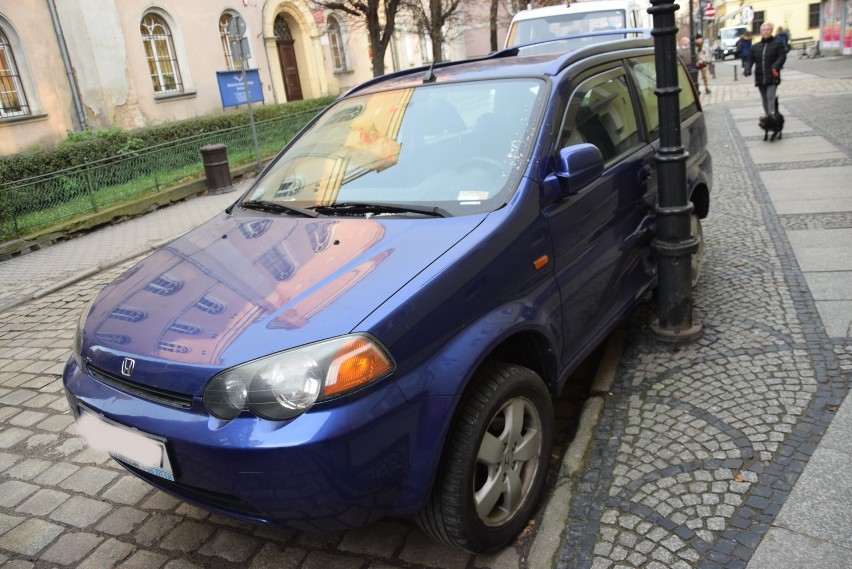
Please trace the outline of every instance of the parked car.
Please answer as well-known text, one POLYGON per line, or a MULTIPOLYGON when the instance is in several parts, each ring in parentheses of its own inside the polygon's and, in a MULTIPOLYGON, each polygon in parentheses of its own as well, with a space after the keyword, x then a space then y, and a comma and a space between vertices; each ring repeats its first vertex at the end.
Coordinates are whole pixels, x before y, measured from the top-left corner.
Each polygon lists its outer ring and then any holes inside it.
MULTIPOLYGON (((367 524, 386 515, 412 515, 434 538, 472 552, 492 551, 511 542, 532 517, 545 482, 554 429, 551 396, 561 390, 570 374, 655 284, 657 267, 649 245, 654 228, 657 185, 654 154, 659 141, 654 48, 650 40, 623 39, 559 54, 526 56, 520 47, 483 58, 397 73, 373 79, 340 97, 303 130, 225 212, 159 250, 108 285, 81 315, 73 353, 62 378, 80 431, 133 474, 190 503, 240 519, 303 530, 337 530, 367 524)), ((687 165, 694 234, 701 236, 700 219, 708 214, 712 175, 704 119, 698 97, 683 67, 679 69, 682 142, 690 154, 687 165)), ((692 259, 696 281, 703 248, 692 259)))

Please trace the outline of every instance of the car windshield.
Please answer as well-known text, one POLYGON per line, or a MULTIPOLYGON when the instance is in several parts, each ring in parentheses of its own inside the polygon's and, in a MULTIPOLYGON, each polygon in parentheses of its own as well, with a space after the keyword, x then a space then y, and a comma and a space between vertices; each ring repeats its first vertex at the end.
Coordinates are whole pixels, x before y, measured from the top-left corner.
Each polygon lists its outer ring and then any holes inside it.
MULTIPOLYGON (((506 43, 507 47, 589 33, 594 32, 626 29, 626 23, 625 10, 601 10, 592 12, 560 14, 516 21, 512 26, 506 43)), ((613 36, 609 36, 597 41, 610 41, 613 36)))
POLYGON ((275 204, 288 207, 290 214, 303 210, 316 211, 323 215, 387 215, 432 216, 463 215, 490 211, 504 205, 517 185, 538 121, 538 102, 545 83, 538 79, 526 78, 455 83, 396 89, 346 98, 333 105, 277 159, 242 203, 242 207, 273 212, 275 204))

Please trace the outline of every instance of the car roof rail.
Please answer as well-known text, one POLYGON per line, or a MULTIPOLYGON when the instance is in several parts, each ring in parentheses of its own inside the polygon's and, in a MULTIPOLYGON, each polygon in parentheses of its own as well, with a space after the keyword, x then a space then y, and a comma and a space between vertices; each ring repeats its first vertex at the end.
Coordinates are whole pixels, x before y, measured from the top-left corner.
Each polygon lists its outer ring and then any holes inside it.
POLYGON ((369 79, 341 94, 338 98, 343 98, 393 78, 433 72, 440 69, 473 62, 521 56, 525 50, 571 40, 611 36, 613 35, 622 36, 611 41, 604 41, 595 43, 562 53, 554 51, 551 55, 558 60, 550 74, 554 74, 570 63, 599 51, 605 51, 605 47, 616 41, 632 41, 638 48, 650 45, 651 30, 647 28, 623 28, 625 29, 604 30, 564 36, 504 48, 486 55, 462 60, 446 61, 393 72, 369 79), (640 37, 632 38, 624 38, 630 33, 640 37))

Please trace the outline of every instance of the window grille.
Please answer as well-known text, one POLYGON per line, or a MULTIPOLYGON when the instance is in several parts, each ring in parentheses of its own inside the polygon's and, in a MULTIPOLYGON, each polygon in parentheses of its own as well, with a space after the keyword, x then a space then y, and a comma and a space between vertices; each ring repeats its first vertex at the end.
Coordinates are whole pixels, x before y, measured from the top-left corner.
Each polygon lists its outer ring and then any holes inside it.
POLYGON ((127 322, 131 322, 134 323, 139 322, 147 318, 147 313, 141 310, 118 307, 112 310, 109 317, 115 319, 127 322))
POLYGON ((199 335, 202 333, 202 329, 199 327, 194 325, 175 322, 169 328, 170 331, 181 334, 186 335, 199 335))
POLYGON ((202 311, 212 315, 216 315, 220 314, 224 311, 225 307, 223 304, 210 298, 206 296, 196 302, 195 307, 202 311))
POLYGON ((151 78, 155 94, 161 94, 182 92, 183 88, 172 35, 169 27, 163 18, 157 14, 149 13, 143 17, 140 27, 142 38, 151 78))
POLYGON ((226 68, 229 70, 242 70, 242 61, 234 59, 231 47, 231 41, 239 39, 229 34, 228 27, 234 15, 230 13, 223 13, 219 21, 219 31, 225 59, 226 68))
POLYGON ((95 336, 98 339, 104 342, 113 344, 118 345, 124 345, 129 344, 131 340, 129 336, 120 334, 102 333, 96 333, 95 336))
POLYGON ((158 343, 158 349, 161 351, 184 354, 189 352, 191 350, 186 346, 169 342, 162 341, 158 343))
POLYGON ((159 276, 144 287, 145 290, 162 296, 169 296, 179 291, 183 287, 183 282, 164 276, 159 276))
POLYGON ((4 32, 0 29, 0 118, 23 116, 31 114, 22 86, 10 43, 4 32))
POLYGON ((245 239, 253 239, 263 236, 270 227, 272 223, 271 220, 256 220, 246 223, 240 223, 239 230, 245 239))
POLYGON ((285 281, 290 279, 295 273, 296 267, 290 260, 286 253, 278 249, 272 249, 260 257, 260 263, 277 281, 285 281))
POLYGON ((335 17, 329 17, 328 20, 327 30, 332 59, 333 67, 333 71, 343 71, 347 69, 344 45, 340 26, 335 17))

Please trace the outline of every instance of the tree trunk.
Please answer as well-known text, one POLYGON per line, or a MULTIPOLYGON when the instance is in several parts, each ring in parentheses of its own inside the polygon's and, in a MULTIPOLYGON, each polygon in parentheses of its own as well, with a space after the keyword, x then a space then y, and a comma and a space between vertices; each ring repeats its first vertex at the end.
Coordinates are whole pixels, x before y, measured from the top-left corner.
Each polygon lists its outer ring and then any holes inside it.
POLYGON ((490 13, 490 38, 491 50, 492 52, 497 51, 498 47, 497 30, 498 4, 499 0, 491 0, 490 13))
POLYGON ((381 28, 377 12, 367 13, 367 22, 370 45, 372 68, 374 78, 385 74, 384 57, 384 50, 381 39, 381 28))

